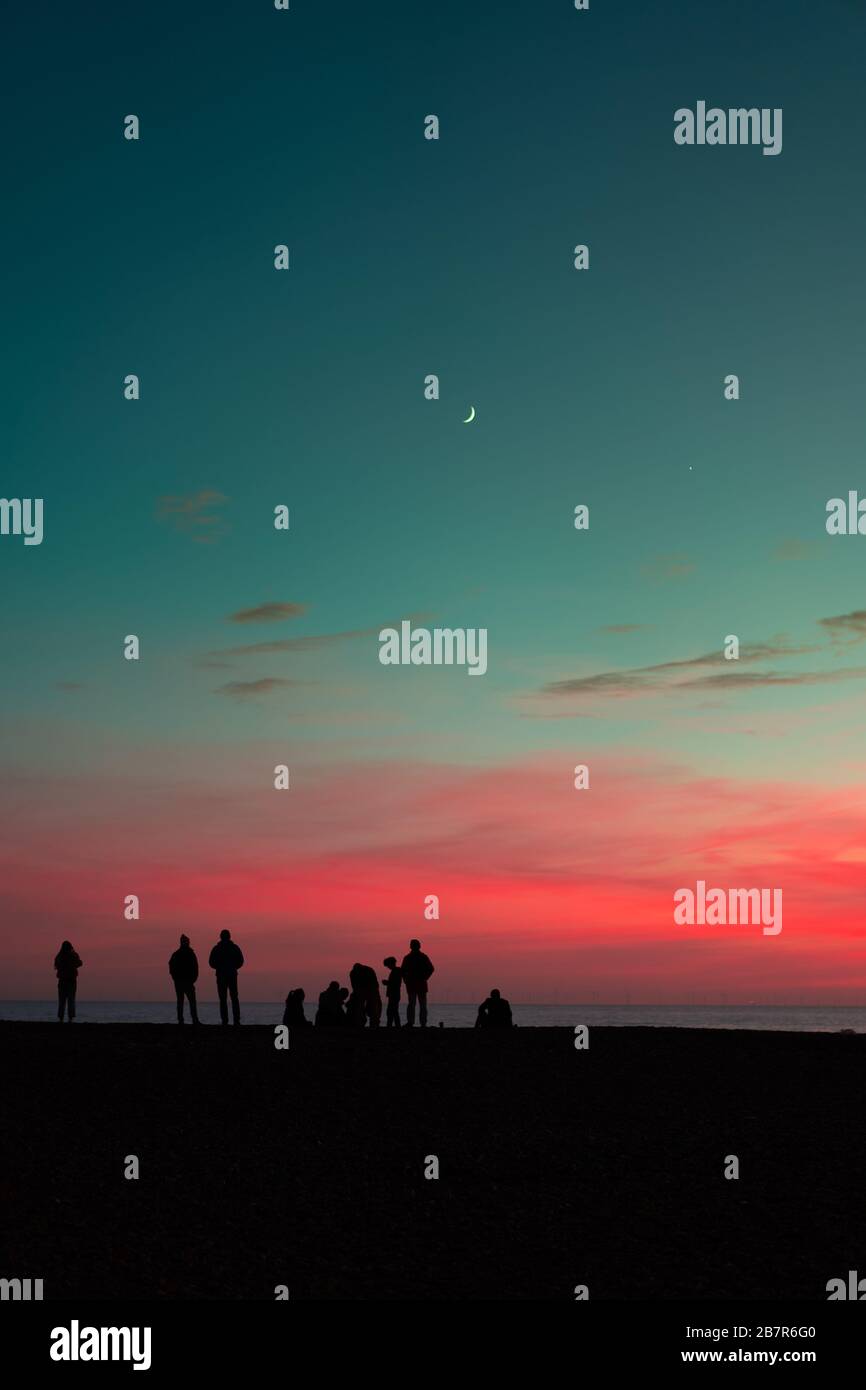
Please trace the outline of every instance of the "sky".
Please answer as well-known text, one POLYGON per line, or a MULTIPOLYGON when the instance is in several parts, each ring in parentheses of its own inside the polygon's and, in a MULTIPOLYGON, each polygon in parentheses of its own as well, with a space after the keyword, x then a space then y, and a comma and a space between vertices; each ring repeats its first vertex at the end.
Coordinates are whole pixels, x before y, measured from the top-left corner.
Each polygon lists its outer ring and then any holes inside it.
POLYGON ((435 998, 470 1001, 498 985, 513 1001, 857 1003, 866 987, 866 737, 866 538, 826 534, 827 500, 866 488, 863 157, 866 8, 856 0, 644 4, 593 0, 586 13, 561 0, 354 4, 246 4, 44 5, 12 19, 2 291, 9 349, 3 371, 3 497, 44 498, 43 544, 0 535, 3 673, 0 689, 0 895, 7 998, 46 998, 59 941, 71 938, 85 962, 79 991, 97 999, 162 998, 168 957, 183 930, 203 958, 224 927, 243 945, 246 997, 273 1000, 300 984, 310 997, 360 959, 376 963, 418 935, 436 964, 435 998), (697 104, 783 108, 783 152, 675 145, 674 111, 697 104), (488 671, 380 665, 378 631, 407 618, 417 625, 487 629, 488 671), (713 887, 782 889, 785 927, 675 925, 672 894, 702 879, 713 887), (589 270, 574 270, 574 245, 589 245, 589 270), (290 270, 274 270, 275 245, 290 247, 290 270), (123 398, 127 373, 140 376, 140 400, 123 398), (123 659, 125 635, 139 636, 140 660, 123 659), (274 790, 275 765, 290 767, 290 790, 274 790), (124 919, 125 895, 140 897, 140 920, 124 919), (140 140, 123 139, 128 113, 140 117, 140 140), (289 530, 273 528, 275 506, 290 507, 289 530), (728 634, 740 640, 739 661, 721 656, 728 634), (590 788, 574 789, 575 765, 589 767, 590 788), (739 376, 740 399, 724 399, 727 374, 739 376), (440 139, 423 138, 427 115, 439 116, 440 139), (439 920, 424 920, 428 894, 439 896, 439 920), (589 529, 574 530, 577 505, 589 506, 589 529), (428 374, 439 376, 439 400, 424 399, 428 374))

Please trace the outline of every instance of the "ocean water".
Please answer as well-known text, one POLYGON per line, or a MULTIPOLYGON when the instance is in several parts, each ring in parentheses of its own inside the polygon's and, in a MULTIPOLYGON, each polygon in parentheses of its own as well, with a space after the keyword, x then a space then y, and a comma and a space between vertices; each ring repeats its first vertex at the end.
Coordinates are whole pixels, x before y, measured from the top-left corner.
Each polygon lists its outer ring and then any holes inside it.
MULTIPOLYGON (((580 1024, 621 1027, 638 1026, 738 1029, 805 1032, 866 1031, 866 1007, 733 1005, 721 1006, 558 1004, 541 1005, 512 1003, 514 1020, 521 1027, 570 1027, 580 1024)), ((176 1018, 174 999, 157 1002, 125 1002, 91 1001, 81 997, 77 1004, 77 1021, 91 1023, 173 1023, 176 1018)), ((39 1001, 0 1001, 0 1019, 10 1021, 50 1021, 56 1018, 56 1000, 39 1001)), ((473 1027, 477 1012, 477 1004, 437 1004, 434 997, 429 1005, 429 1026, 473 1027)), ((242 1020, 250 1024, 272 1025, 282 1021, 283 1003, 242 1002, 242 1020)), ((199 999, 199 1013, 203 1023, 219 1024, 217 1001, 199 999)), ((306 1015, 311 1022, 315 1013, 315 1003, 306 1002, 306 1015)), ((401 1005, 401 1017, 405 1019, 405 1004, 401 1005)))

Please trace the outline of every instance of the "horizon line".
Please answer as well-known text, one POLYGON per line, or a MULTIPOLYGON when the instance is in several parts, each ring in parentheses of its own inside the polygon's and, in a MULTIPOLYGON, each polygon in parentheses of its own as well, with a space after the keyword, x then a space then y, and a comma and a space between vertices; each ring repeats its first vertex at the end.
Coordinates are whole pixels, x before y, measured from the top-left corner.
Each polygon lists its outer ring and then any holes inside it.
MULTIPOLYGON (((745 1001, 704 1002, 668 1001, 663 1002, 581 1001, 518 1001, 513 1001, 515 1007, 586 1008, 694 1008, 699 1009, 738 1008, 866 1008, 866 1002, 842 1003, 784 1003, 755 1000, 745 1001)), ((155 999, 91 998, 86 1004, 149 1004, 174 1007, 175 1000, 165 996, 155 999)), ((0 1004, 49 1004, 56 1007, 56 997, 40 998, 12 998, 0 999, 0 1004)), ((454 1001, 450 1000, 433 1003, 430 1007, 477 1007, 477 1000, 454 1001)), ((254 1004, 284 1006, 285 999, 247 999, 243 1002, 254 1004)), ((198 1003, 213 1004, 216 1008, 218 1000, 198 999, 198 1003)))

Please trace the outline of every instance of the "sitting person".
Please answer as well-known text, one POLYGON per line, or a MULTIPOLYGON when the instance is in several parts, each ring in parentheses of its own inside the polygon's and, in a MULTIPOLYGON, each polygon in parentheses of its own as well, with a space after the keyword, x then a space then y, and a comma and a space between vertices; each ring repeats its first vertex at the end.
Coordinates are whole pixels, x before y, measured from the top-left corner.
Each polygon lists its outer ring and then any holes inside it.
POLYGON ((291 1027, 301 1028, 311 1026, 304 1013, 304 1006, 305 992, 301 987, 289 991, 286 998, 282 1024, 291 1027))
POLYGON ((475 1027, 513 1027, 512 1013, 509 1001, 502 998, 498 989, 492 989, 488 998, 479 1007, 475 1027))
POLYGON ((343 1000, 347 991, 341 990, 337 981, 331 981, 326 990, 320 992, 318 1008, 315 1019, 315 1026, 344 1026, 346 1021, 343 1009, 343 1000))

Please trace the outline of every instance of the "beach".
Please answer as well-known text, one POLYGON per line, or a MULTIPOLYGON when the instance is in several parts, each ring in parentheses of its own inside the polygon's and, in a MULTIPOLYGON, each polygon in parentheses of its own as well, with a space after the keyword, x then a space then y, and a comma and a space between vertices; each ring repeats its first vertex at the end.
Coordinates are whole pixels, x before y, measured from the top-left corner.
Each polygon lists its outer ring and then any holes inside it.
POLYGON ((288 1050, 275 1049, 273 1028, 74 1023, 0 1023, 8 1095, 0 1143, 3 1201, 2 1274, 44 1279, 45 1299, 273 1299, 279 1285, 295 1300, 573 1300, 576 1285, 586 1285, 590 1299, 826 1299, 826 1281, 866 1267, 866 1218, 862 1196, 866 1141, 861 1098, 866 1036, 651 1028, 591 1028, 587 1050, 577 1050, 568 1028, 520 1028, 499 1033, 456 1029, 292 1031, 288 1050), (724 1178, 730 1155, 739 1159, 739 1178, 724 1178), (123 1177, 132 1155, 138 1160, 138 1178, 123 1177), (426 1178, 436 1156, 439 1178, 426 1178))

